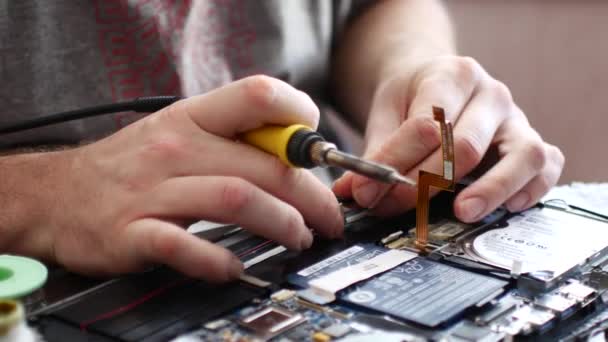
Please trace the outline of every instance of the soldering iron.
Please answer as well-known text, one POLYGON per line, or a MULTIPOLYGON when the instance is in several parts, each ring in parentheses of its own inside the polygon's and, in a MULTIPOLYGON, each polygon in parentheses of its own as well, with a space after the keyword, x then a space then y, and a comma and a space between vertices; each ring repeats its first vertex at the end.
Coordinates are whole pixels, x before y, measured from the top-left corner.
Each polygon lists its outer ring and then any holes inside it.
MULTIPOLYGON (((325 140, 319 133, 304 125, 295 124, 286 127, 271 125, 262 127, 245 133, 240 137, 243 141, 278 157, 288 166, 306 168, 334 166, 357 173, 382 182, 392 184, 401 183, 416 186, 416 181, 402 175, 392 167, 364 159, 344 152, 337 149, 336 145, 325 140)), ((7 134, 90 117, 120 112, 131 111, 143 113, 154 112, 172 104, 182 98, 175 96, 156 96, 154 97, 142 97, 129 101, 110 104, 53 114, 24 121, 0 127, 0 134, 7 134)))

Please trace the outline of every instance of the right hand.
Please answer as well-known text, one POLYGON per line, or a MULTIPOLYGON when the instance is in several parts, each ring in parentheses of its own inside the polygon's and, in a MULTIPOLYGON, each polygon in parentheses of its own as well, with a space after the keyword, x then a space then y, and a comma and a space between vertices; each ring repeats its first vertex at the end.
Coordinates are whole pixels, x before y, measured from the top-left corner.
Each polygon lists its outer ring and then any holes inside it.
POLYGON ((223 281, 237 277, 243 269, 240 261, 228 250, 187 233, 178 223, 196 219, 236 223, 253 233, 276 241, 294 250, 309 248, 313 239, 309 227, 328 237, 340 236, 343 228, 343 221, 337 201, 331 191, 306 170, 288 168, 275 157, 237 141, 238 134, 269 124, 287 125, 299 123, 317 127, 319 111, 307 95, 278 80, 262 76, 252 76, 232 83, 202 95, 185 99, 147 117, 96 143, 63 152, 71 155, 71 173, 65 176, 66 182, 45 232, 52 244, 50 253, 55 261, 74 271, 91 274, 114 274, 138 270, 151 263, 166 264, 190 276, 215 281, 223 281))

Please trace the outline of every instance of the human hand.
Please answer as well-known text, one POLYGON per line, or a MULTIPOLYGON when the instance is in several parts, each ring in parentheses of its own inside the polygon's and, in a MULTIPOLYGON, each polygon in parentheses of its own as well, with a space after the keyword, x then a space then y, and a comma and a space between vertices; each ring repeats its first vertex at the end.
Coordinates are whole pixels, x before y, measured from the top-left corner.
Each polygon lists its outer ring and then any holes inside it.
POLYGON ((63 194, 56 203, 45 233, 50 235, 53 259, 73 271, 92 274, 114 274, 138 270, 151 263, 166 264, 190 276, 205 278, 212 281, 224 281, 238 276, 242 270, 241 262, 227 250, 187 233, 179 224, 189 220, 204 219, 238 224, 253 233, 276 241, 294 250, 309 248, 313 239, 309 227, 326 236, 333 237, 341 234, 343 221, 337 201, 331 191, 306 170, 288 168, 275 157, 236 141, 240 133, 269 124, 287 125, 301 122, 316 128, 318 121, 318 109, 307 95, 278 80, 262 76, 255 76, 234 82, 203 95, 188 98, 149 116, 96 143, 63 152, 71 156, 71 173, 64 176, 67 183, 57 186, 63 194))
MULTIPOLYGON (((564 156, 558 148, 543 141, 539 135, 530 125, 522 110, 515 104, 507 87, 492 77, 474 60, 467 57, 445 56, 434 58, 423 64, 408 70, 390 69, 393 76, 381 82, 374 95, 366 131, 365 157, 394 166, 407 176, 416 178, 419 169, 441 174, 442 161, 439 129, 432 117, 432 106, 444 107, 447 118, 454 123, 455 172, 458 179, 469 173, 479 165, 491 145, 497 147, 499 161, 457 196, 454 205, 455 216, 466 222, 476 221, 504 203, 510 211, 520 211, 534 205, 557 181, 564 165, 564 156)), ((338 196, 352 197, 363 207, 374 205, 374 211, 380 215, 392 215, 415 206, 416 188, 400 185, 387 192, 388 186, 348 172, 336 182, 333 189, 338 196)))

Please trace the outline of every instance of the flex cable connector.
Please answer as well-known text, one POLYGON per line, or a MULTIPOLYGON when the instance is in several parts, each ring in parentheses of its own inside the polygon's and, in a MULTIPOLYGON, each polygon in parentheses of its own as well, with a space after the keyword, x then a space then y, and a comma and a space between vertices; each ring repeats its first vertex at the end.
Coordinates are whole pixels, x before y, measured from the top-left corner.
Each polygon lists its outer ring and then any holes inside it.
POLYGON ((441 131, 443 164, 443 170, 442 175, 435 174, 421 170, 419 171, 417 195, 416 208, 416 240, 415 244, 420 251, 425 252, 428 241, 429 197, 430 187, 433 187, 448 191, 454 191, 454 181, 455 163, 452 124, 445 119, 445 114, 443 109, 438 107, 433 107, 433 111, 434 119, 439 121, 441 131))

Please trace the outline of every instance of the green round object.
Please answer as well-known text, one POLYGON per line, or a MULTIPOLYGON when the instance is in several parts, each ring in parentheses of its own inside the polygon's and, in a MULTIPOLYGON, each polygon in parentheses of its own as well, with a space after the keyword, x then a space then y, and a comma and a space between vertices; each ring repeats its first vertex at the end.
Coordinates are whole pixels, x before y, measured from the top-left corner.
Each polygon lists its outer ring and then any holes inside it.
POLYGON ((46 267, 41 263, 34 259, 19 256, 7 255, 0 255, 0 298, 6 298, 17 299, 28 295, 42 287, 47 279, 48 271, 46 267))

